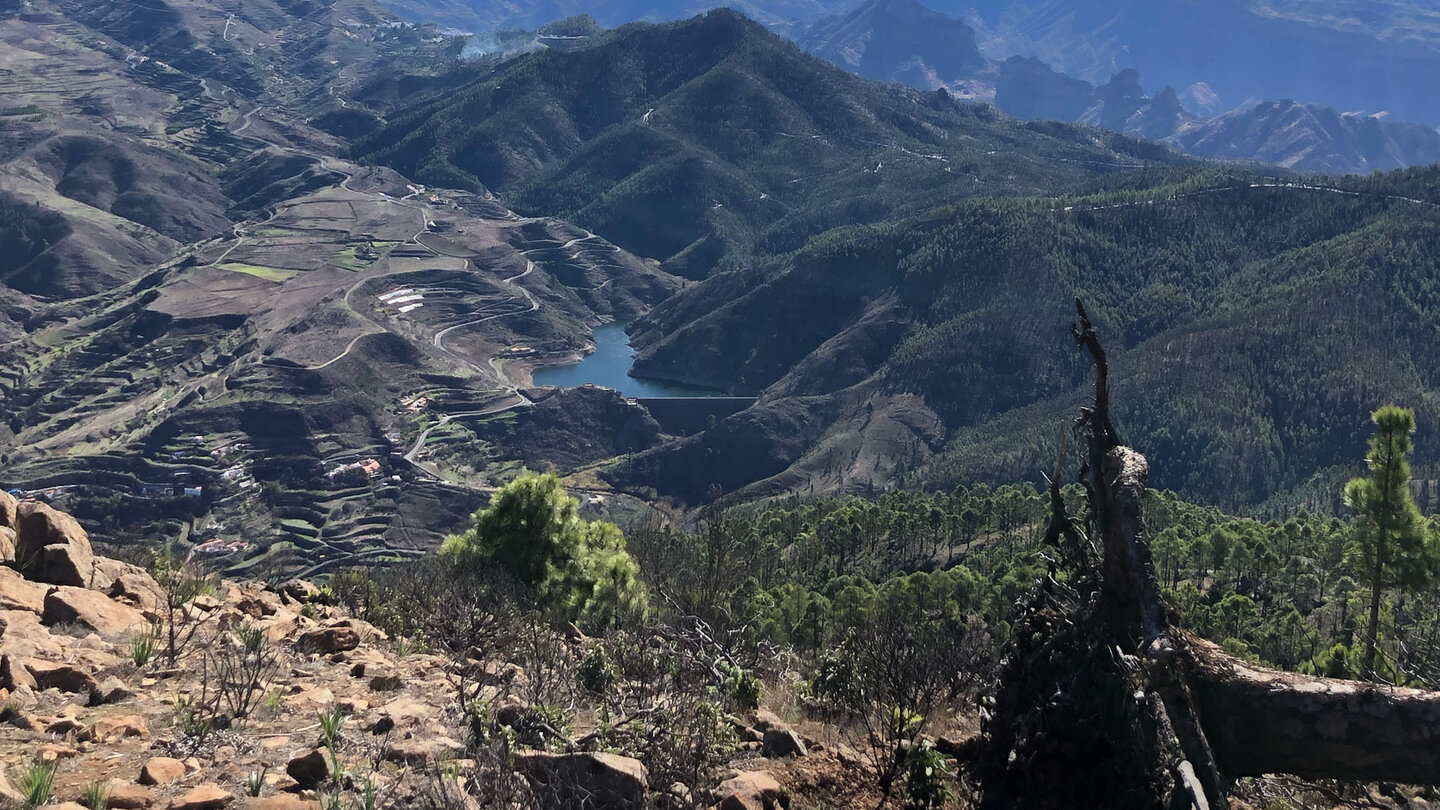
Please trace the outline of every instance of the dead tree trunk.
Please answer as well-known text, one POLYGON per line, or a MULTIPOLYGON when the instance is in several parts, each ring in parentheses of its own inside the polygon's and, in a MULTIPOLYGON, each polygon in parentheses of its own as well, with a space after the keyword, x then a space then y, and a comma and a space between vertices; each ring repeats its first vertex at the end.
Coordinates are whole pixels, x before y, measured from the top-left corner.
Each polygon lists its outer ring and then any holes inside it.
POLYGON ((1440 693, 1308 677, 1251 666, 1177 627, 1159 594, 1141 509, 1147 473, 1145 457, 1121 444, 1108 414, 1107 358, 1078 299, 1074 338, 1096 361, 1095 405, 1084 410, 1075 430, 1088 445, 1080 476, 1089 493, 1089 544, 1083 542, 1058 497, 1058 471, 1052 483, 1052 517, 1047 539, 1059 545, 1069 572, 1052 571, 1016 622, 993 701, 984 717, 984 746, 976 766, 986 807, 1069 808, 1223 808, 1227 782, 1241 776, 1286 772, 1297 776, 1427 783, 1440 776, 1440 693), (1085 552, 1087 544, 1102 556, 1097 562, 1085 552))

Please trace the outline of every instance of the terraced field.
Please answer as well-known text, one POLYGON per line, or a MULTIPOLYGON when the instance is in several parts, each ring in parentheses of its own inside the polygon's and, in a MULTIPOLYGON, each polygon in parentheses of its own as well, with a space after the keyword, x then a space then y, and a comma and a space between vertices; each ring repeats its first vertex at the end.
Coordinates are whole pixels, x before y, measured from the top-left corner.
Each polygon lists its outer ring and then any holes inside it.
POLYGON ((366 0, 345 0, 315 8, 262 0, 223 7, 186 0, 154 0, 142 5, 101 0, 33 0, 0 18, 0 212, 40 212, 37 250, 0 265, 0 486, 46 493, 79 514, 100 542, 204 544, 220 565, 251 571, 308 571, 417 553, 460 524, 511 462, 490 466, 474 457, 464 422, 530 404, 497 359, 519 344, 533 361, 582 351, 595 322, 633 318, 682 283, 587 231, 555 220, 520 218, 489 194, 423 188, 390 170, 356 166, 340 158, 345 142, 312 123, 354 110, 347 93, 384 70, 445 65, 447 43, 432 30, 399 23, 366 0), (381 468, 360 476, 332 471, 372 458, 381 468))

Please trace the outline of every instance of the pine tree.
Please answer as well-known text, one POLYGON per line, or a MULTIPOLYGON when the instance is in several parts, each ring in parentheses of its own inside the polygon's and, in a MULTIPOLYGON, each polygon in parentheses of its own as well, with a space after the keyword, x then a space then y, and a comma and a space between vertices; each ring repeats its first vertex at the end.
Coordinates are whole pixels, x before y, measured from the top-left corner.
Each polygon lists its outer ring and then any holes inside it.
POLYGON ((643 616, 647 609, 645 589, 639 577, 639 568, 626 550, 622 533, 615 525, 601 520, 587 521, 578 515, 578 501, 564 492, 556 475, 525 473, 498 489, 487 508, 474 512, 470 529, 447 539, 440 551, 465 565, 498 564, 535 591, 543 603, 587 629, 604 629, 618 620, 643 616))
POLYGON ((1433 579, 1440 567, 1440 546, 1412 500, 1408 488, 1410 469, 1407 458, 1412 446, 1410 436, 1415 427, 1413 411, 1392 404, 1383 406, 1371 415, 1377 429, 1370 441, 1367 456, 1370 477, 1352 479, 1345 488, 1346 505, 1357 513, 1357 523, 1350 550, 1352 560, 1360 574, 1369 578, 1370 594, 1361 665, 1362 673, 1374 673, 1382 590, 1390 585, 1412 590, 1422 588, 1433 579))

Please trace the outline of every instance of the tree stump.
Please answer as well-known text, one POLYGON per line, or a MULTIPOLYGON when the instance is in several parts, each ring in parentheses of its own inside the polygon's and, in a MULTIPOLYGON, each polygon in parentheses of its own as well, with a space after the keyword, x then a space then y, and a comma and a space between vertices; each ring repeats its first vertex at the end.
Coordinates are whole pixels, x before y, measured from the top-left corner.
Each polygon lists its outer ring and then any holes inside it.
POLYGON ((1093 406, 1085 409, 1073 432, 1087 445, 1079 476, 1089 495, 1084 524, 1067 515, 1059 496, 1060 462, 1051 481, 1052 516, 1046 538, 1059 550, 1065 574, 1056 563, 1018 619, 1004 656, 995 696, 982 713, 984 735, 974 768, 982 789, 982 808, 1225 808, 1228 783, 1239 777, 1281 772, 1303 777, 1428 783, 1440 772, 1440 693, 1297 675, 1253 666, 1182 630, 1160 597, 1142 512, 1147 466, 1144 456, 1122 444, 1110 420, 1107 358, 1079 300, 1074 338, 1095 360, 1096 386, 1093 406))

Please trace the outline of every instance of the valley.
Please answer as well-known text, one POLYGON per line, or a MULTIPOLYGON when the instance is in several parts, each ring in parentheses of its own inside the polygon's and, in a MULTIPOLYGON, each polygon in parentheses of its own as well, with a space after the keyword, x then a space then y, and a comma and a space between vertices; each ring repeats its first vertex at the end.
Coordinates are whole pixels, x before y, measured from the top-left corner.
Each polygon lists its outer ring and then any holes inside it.
MULTIPOLYGON (((4 486, 71 503, 117 547, 142 538, 241 550, 225 561, 232 571, 318 571, 421 553, 478 504, 493 484, 483 463, 460 474, 431 460, 454 441, 452 420, 475 419, 531 404, 503 367, 515 358, 567 357, 583 346, 592 322, 633 318, 680 284, 594 234, 553 219, 517 217, 488 193, 422 189, 397 174, 344 161, 333 137, 307 123, 346 115, 346 91, 378 64, 444 49, 371 8, 333 8, 341 37, 331 58, 316 63, 328 27, 306 8, 301 16, 217 16, 181 5, 142 59, 133 50, 104 84, 36 99, 36 112, 9 118, 11 132, 33 146, 11 155, 0 171, 17 203, 54 211, 53 236, 35 259, 0 273, 14 292, 0 395, 5 405, 4 486), (75 107, 83 89, 120 102, 129 81, 148 105, 127 107, 136 124, 75 107), (159 59, 171 42, 203 32, 214 57, 194 64, 159 59), (290 55, 255 53, 308 39, 310 51, 296 77, 290 55), (73 167, 56 182, 34 155, 57 153, 73 167), (136 161, 151 153, 188 173, 177 179, 136 161), (117 179, 116 202, 90 196, 106 170, 117 179), (116 250, 105 228, 146 247, 147 252, 116 250), (177 220, 181 209, 209 219, 177 220), (377 40, 400 37, 398 52, 377 40)), ((88 37, 74 58, 100 63, 126 53, 105 36, 141 44, 137 18, 66 6, 7 18, 0 27, 11 47, 53 58, 34 38, 46 12, 88 37)), ((16 76, 26 86, 67 86, 58 78, 91 70, 60 59, 46 84, 16 76)))
MULTIPOLYGON (((1429 416, 1430 371, 1367 347, 1420 342, 1434 320, 1429 253, 1393 246, 1429 244, 1436 221, 1433 170, 1319 180, 1220 167, 1149 142, 1080 124, 1020 121, 952 95, 871 83, 818 60, 733 12, 598 33, 586 44, 473 62, 449 61, 459 41, 356 7, 330 29, 305 28, 319 12, 264 20, 177 11, 173 29, 204 33, 211 58, 154 65, 172 89, 152 101, 150 130, 121 130, 64 98, 22 122, 32 143, 0 168, 34 209, 12 239, 38 256, 6 273, 3 457, 3 486, 52 494, 106 540, 248 543, 223 561, 233 571, 325 572, 360 561, 390 561, 428 549, 521 469, 555 469, 598 515, 639 516, 649 502, 680 515, 717 497, 731 504, 786 496, 1038 479, 1060 418, 1083 388, 1084 368, 1048 355, 1077 293, 1122 341, 1115 362, 1145 395, 1122 407, 1139 445, 1167 450, 1155 480, 1189 497, 1238 509, 1335 508, 1322 483, 1356 450, 1345 442, 1378 396, 1407 400, 1429 416), (109 275, 89 272, 94 256, 64 247, 103 213, 121 234, 175 233, 143 256, 112 250, 109 275), (1325 398, 1307 396, 1306 357, 1336 358, 1325 398), (148 149, 185 168, 185 176, 139 169, 133 157, 148 149), (327 58, 283 52, 316 29, 327 58), (211 200, 181 220, 164 193, 211 200), (78 137, 123 145, 117 155, 63 143, 78 137), (1399 306, 1404 314, 1381 336, 1372 312, 1399 306), (152 227, 120 216, 135 209, 156 212, 152 227), (1166 426, 1179 413, 1188 421, 1182 436, 1166 426), (270 81, 295 68, 303 79, 270 81)), ((55 7, 113 37, 136 38, 132 20, 55 7)), ((164 36, 134 71, 160 61, 164 36)), ((1426 438, 1416 464, 1435 463, 1426 438)))

